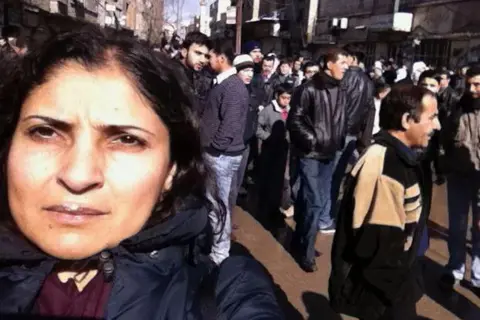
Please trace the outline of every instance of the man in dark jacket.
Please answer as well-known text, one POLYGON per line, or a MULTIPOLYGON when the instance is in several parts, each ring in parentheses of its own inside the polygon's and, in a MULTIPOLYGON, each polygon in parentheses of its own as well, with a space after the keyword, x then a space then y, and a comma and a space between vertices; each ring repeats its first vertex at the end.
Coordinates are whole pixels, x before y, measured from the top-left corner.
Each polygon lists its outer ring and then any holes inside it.
POLYGON ((418 285, 417 258, 418 248, 423 230, 426 226, 426 213, 423 204, 424 195, 421 169, 417 159, 416 148, 426 148, 434 131, 440 129, 436 99, 434 94, 424 88, 409 85, 395 86, 382 103, 380 114, 380 125, 383 130, 376 136, 374 144, 369 147, 349 174, 337 221, 337 228, 332 248, 332 269, 329 282, 329 294, 332 306, 337 312, 347 314, 361 319, 416 320, 416 302, 420 299, 422 292, 418 285))
POLYGON ((442 278, 442 283, 446 286, 452 286, 464 279, 466 269, 467 241, 467 232, 469 224, 469 212, 472 211, 472 220, 471 277, 470 281, 473 289, 477 295, 480 295, 480 175, 480 154, 479 150, 480 132, 480 65, 474 65, 466 73, 466 91, 460 101, 447 120, 443 133, 445 153, 448 173, 447 178, 449 229, 448 245, 449 255, 449 261, 445 268, 445 274, 442 278))
POLYGON ((375 93, 374 84, 360 66, 364 59, 364 54, 356 48, 351 46, 346 48, 350 59, 350 66, 342 81, 342 85, 345 86, 347 94, 346 106, 347 126, 347 134, 344 148, 337 153, 335 170, 332 185, 332 197, 331 216, 335 218, 337 208, 336 203, 341 183, 349 166, 354 164, 357 159, 360 152, 371 143, 375 114, 374 95, 375 93))
POLYGON ((207 105, 202 115, 200 128, 202 139, 202 145, 205 151, 205 158, 212 170, 218 186, 220 196, 227 210, 225 225, 223 229, 214 216, 212 216, 216 236, 211 255, 212 260, 219 264, 228 256, 230 251, 231 215, 232 204, 228 198, 237 199, 237 187, 231 183, 237 174, 240 167, 243 153, 246 148, 244 138, 247 114, 249 107, 249 93, 244 83, 237 75, 236 69, 233 67, 234 53, 233 49, 229 43, 215 45, 210 52, 210 63, 213 70, 219 74, 215 79, 215 85, 209 95, 207 105))
POLYGON ((313 76, 312 80, 299 87, 294 94, 287 125, 290 133, 291 142, 298 156, 297 165, 298 176, 300 180, 300 189, 295 202, 295 216, 296 226, 293 241, 300 254, 299 261, 301 267, 308 272, 316 271, 315 254, 314 248, 317 232, 320 225, 320 232, 331 233, 335 231, 335 224, 330 215, 331 193, 331 185, 336 152, 343 147, 346 128, 345 108, 346 100, 346 91, 339 85, 348 67, 346 60, 346 53, 339 49, 331 49, 325 57, 325 70, 313 76))
POLYGON ((443 70, 438 72, 439 78, 439 84, 440 86, 437 98, 439 106, 439 116, 442 126, 447 117, 448 117, 459 101, 461 96, 450 86, 451 77, 449 72, 447 70, 443 70))
POLYGON ((208 65, 209 59, 209 51, 212 46, 210 39, 205 34, 195 31, 187 34, 185 39, 182 44, 182 48, 180 52, 179 60, 187 77, 190 81, 194 90, 197 99, 196 103, 196 107, 198 115, 202 114, 204 110, 208 94, 212 86, 212 79, 204 69, 204 67, 208 65))

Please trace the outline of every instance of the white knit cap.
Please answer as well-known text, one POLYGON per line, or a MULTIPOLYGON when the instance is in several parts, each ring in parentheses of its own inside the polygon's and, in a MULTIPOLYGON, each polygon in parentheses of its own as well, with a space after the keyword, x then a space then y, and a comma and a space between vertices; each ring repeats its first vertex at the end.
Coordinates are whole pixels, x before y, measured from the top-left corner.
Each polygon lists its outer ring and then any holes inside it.
POLYGON ((252 58, 247 54, 241 54, 236 57, 233 62, 234 67, 239 71, 243 69, 250 68, 254 68, 254 63, 252 58))

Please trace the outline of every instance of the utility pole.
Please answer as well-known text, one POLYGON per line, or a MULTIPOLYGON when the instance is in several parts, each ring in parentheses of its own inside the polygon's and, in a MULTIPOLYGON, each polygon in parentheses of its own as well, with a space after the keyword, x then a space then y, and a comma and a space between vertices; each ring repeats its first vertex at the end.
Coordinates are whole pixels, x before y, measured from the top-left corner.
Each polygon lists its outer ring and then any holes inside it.
POLYGON ((237 0, 236 3, 236 44, 235 49, 236 47, 236 53, 239 54, 241 53, 242 30, 243 22, 243 0, 237 0))

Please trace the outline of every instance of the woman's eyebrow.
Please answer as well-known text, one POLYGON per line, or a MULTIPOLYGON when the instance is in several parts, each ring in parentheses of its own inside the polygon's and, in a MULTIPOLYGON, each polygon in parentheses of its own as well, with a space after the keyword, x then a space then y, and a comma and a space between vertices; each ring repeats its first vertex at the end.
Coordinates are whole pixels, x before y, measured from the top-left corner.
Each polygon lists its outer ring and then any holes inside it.
MULTIPOLYGON (((31 115, 22 119, 22 123, 31 119, 37 119, 41 120, 45 122, 53 127, 58 128, 65 131, 70 131, 74 125, 63 120, 56 119, 51 117, 38 115, 31 115)), ((123 125, 105 124, 95 125, 96 129, 107 132, 112 133, 117 133, 122 132, 128 130, 138 130, 146 133, 153 136, 156 135, 150 131, 140 127, 132 125, 123 125)))
POLYGON ((36 115, 31 115, 22 119, 22 123, 31 119, 36 119, 41 120, 45 122, 53 127, 58 128, 62 130, 67 131, 71 130, 73 126, 72 124, 65 121, 46 116, 36 115))

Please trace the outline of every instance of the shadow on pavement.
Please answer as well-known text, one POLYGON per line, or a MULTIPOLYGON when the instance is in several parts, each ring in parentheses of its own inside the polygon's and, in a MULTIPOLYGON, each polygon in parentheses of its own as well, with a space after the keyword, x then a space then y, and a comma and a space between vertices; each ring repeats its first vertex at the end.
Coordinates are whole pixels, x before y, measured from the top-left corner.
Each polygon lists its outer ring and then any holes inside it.
MULTIPOLYGON (((290 320, 302 320, 304 319, 300 312, 290 303, 286 294, 273 280, 273 278, 266 268, 263 266, 266 274, 272 279, 272 283, 274 284, 274 288, 277 300, 285 315, 285 319, 290 320)), ((238 255, 247 256, 255 259, 255 258, 246 247, 241 244, 237 242, 232 241, 230 255, 238 255)))
POLYGON ((320 294, 308 291, 303 293, 302 298, 305 306, 307 310, 308 314, 307 320, 325 319, 326 320, 342 320, 342 317, 339 315, 330 307, 328 299, 324 296, 320 294))
POLYGON ((473 303, 462 295, 455 291, 448 291, 440 287, 439 280, 443 273, 443 267, 427 257, 423 260, 424 266, 424 274, 423 272, 425 287, 425 294, 437 303, 454 314, 460 319, 465 320, 476 320, 480 319, 480 309, 473 303))
POLYGON ((271 216, 267 216, 259 210, 259 204, 261 200, 258 196, 257 186, 253 185, 249 188, 247 196, 240 197, 237 201, 237 205, 247 212, 259 222, 264 228, 266 230, 271 233, 278 243, 291 255, 291 250, 290 245, 293 233, 293 229, 287 224, 282 214, 278 211, 278 216, 273 217, 271 216))

